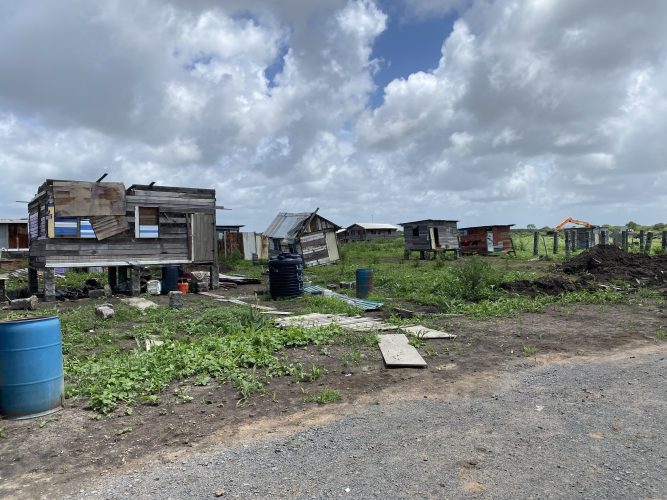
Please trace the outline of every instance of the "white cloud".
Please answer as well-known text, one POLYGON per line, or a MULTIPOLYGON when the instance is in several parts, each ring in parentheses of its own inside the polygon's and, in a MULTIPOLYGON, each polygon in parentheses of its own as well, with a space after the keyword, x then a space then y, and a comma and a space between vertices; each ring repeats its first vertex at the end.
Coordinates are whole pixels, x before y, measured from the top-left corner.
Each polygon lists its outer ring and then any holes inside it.
POLYGON ((106 170, 114 180, 216 187, 220 203, 236 210, 221 215, 261 231, 277 210, 305 210, 320 206, 322 213, 344 223, 371 218, 393 222, 421 217, 471 217, 466 223, 483 223, 497 212, 516 222, 551 222, 577 208, 579 216, 620 223, 628 219, 660 219, 655 209, 664 205, 667 114, 667 41, 663 34, 667 4, 659 0, 631 4, 621 0, 515 2, 405 0, 406 21, 459 14, 451 33, 443 42, 437 68, 406 75, 380 89, 384 102, 374 110, 368 105, 378 65, 372 55, 374 41, 388 26, 388 15, 373 0, 245 0, 141 1, 128 5, 116 0, 51 2, 32 0, 0 3, 0 172, 0 215, 17 215, 23 209, 13 199, 28 199, 45 177, 95 179, 106 170))

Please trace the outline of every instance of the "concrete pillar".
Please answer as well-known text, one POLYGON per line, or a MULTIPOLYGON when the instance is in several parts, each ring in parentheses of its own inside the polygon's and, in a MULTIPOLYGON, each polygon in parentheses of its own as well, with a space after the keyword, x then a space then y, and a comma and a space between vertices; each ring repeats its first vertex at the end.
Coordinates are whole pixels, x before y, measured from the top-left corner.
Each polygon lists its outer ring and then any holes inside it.
POLYGON ((571 239, 570 235, 570 231, 565 230, 564 233, 564 244, 566 257, 570 258, 569 257, 571 253, 571 246, 570 239, 571 239))
POLYGON ((578 248, 578 234, 576 230, 571 230, 571 239, 570 237, 571 243, 571 248, 572 252, 575 252, 578 248))
POLYGON ((209 287, 211 290, 215 289, 219 289, 220 285, 219 276, 219 268, 217 264, 216 262, 216 264, 212 264, 210 267, 210 278, 209 287))
POLYGON ((540 232, 536 231, 533 234, 533 256, 535 257, 539 256, 539 233, 540 232))
POLYGON ((642 253, 644 252, 645 242, 645 232, 644 230, 640 230, 639 235, 639 252, 642 253))
POLYGON ((621 234, 622 248, 625 252, 627 252, 629 248, 629 243, 628 238, 629 240, 628 232, 627 230, 623 230, 621 234))
POLYGON ((141 266, 132 266, 131 271, 131 296, 138 296, 141 292, 141 266))
POLYGON ((648 255, 650 255, 653 241, 653 237, 654 235, 652 231, 648 231, 646 237, 646 241, 644 249, 644 253, 648 255))
POLYGON ((55 273, 53 268, 44 268, 44 300, 47 302, 56 301, 55 273))
POLYGON ((553 236, 553 253, 555 256, 558 252, 558 245, 559 243, 558 238, 559 240, 558 232, 554 231, 553 236))

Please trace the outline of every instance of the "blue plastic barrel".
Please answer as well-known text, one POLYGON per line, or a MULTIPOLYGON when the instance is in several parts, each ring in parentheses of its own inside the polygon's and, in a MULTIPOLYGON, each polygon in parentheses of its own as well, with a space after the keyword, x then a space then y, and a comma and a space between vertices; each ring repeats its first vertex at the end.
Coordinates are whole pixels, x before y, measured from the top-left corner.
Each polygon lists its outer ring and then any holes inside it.
POLYGON ((357 298, 366 299, 369 293, 373 288, 373 269, 366 268, 356 269, 356 294, 357 298))
POLYGON ((0 321, 0 415, 11 419, 36 417, 57 411, 62 408, 64 397, 64 383, 60 319, 55 317, 37 317, 4 321, 0 321))
POLYGON ((161 294, 167 294, 171 291, 178 291, 178 281, 180 273, 180 267, 177 265, 168 265, 162 267, 162 283, 161 294))

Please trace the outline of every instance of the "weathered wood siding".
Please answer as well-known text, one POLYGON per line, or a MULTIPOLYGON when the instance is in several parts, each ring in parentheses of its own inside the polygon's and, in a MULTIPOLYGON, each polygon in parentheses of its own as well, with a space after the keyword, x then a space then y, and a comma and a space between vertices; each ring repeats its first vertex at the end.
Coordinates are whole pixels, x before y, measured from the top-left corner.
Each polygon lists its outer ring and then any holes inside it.
POLYGON ((32 211, 39 209, 39 237, 31 246, 30 257, 31 265, 41 267, 110 266, 190 263, 211 263, 215 261, 215 192, 211 190, 160 187, 132 186, 125 194, 125 215, 104 215, 93 218, 91 222, 99 239, 65 238, 46 238, 46 213, 48 202, 52 198, 47 181, 46 186, 47 193, 31 206, 32 211), (157 238, 135 238, 135 207, 159 207, 159 234, 157 238))
POLYGON ((452 221, 421 221, 417 223, 410 223, 404 224, 404 244, 406 250, 437 250, 455 250, 459 249, 458 231, 456 222, 452 221), (432 245, 432 238, 433 230, 437 230, 438 245, 432 245))
POLYGON ((346 230, 345 235, 345 239, 348 241, 366 241, 390 239, 395 238, 398 230, 381 228, 377 229, 365 229, 360 226, 354 225, 346 230))
POLYGON ((493 226, 485 226, 466 228, 462 228, 459 232, 461 251, 462 254, 481 254, 483 255, 495 253, 507 252, 513 249, 511 240, 510 225, 497 225, 493 226), (492 232, 492 243, 493 249, 490 251, 488 247, 487 233, 492 232))

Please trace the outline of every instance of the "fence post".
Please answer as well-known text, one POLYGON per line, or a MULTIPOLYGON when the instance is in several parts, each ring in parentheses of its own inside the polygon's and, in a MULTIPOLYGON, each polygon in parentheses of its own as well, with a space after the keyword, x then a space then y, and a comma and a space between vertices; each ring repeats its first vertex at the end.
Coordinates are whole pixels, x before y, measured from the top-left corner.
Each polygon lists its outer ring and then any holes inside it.
POLYGON ((639 233, 639 249, 640 253, 643 253, 644 252, 645 240, 645 232, 642 228, 639 233))
POLYGON ((566 257, 570 258, 569 257, 571 252, 570 237, 570 232, 566 230, 564 232, 564 244, 566 257))
POLYGON ((553 236, 553 253, 554 255, 558 253, 558 232, 554 231, 553 236))
POLYGON ((578 245, 578 234, 576 230, 571 230, 571 239, 570 237, 571 244, 571 248, 572 252, 576 252, 578 245))
POLYGON ((600 230, 600 242, 602 245, 606 245, 608 242, 608 234, 607 230, 600 230))
POLYGON ((628 251, 629 244, 628 239, 628 232, 627 230, 623 230, 621 234, 622 249, 626 252, 628 251))
POLYGON ((535 231, 534 234, 533 254, 534 258, 535 257, 539 256, 539 232, 535 231))
POLYGON ((662 234, 662 238, 661 245, 663 252, 667 251, 667 231, 663 231, 662 234))
POLYGON ((653 233, 652 231, 648 231, 646 236, 646 240, 644 249, 644 253, 648 255, 650 255, 653 241, 653 233))

